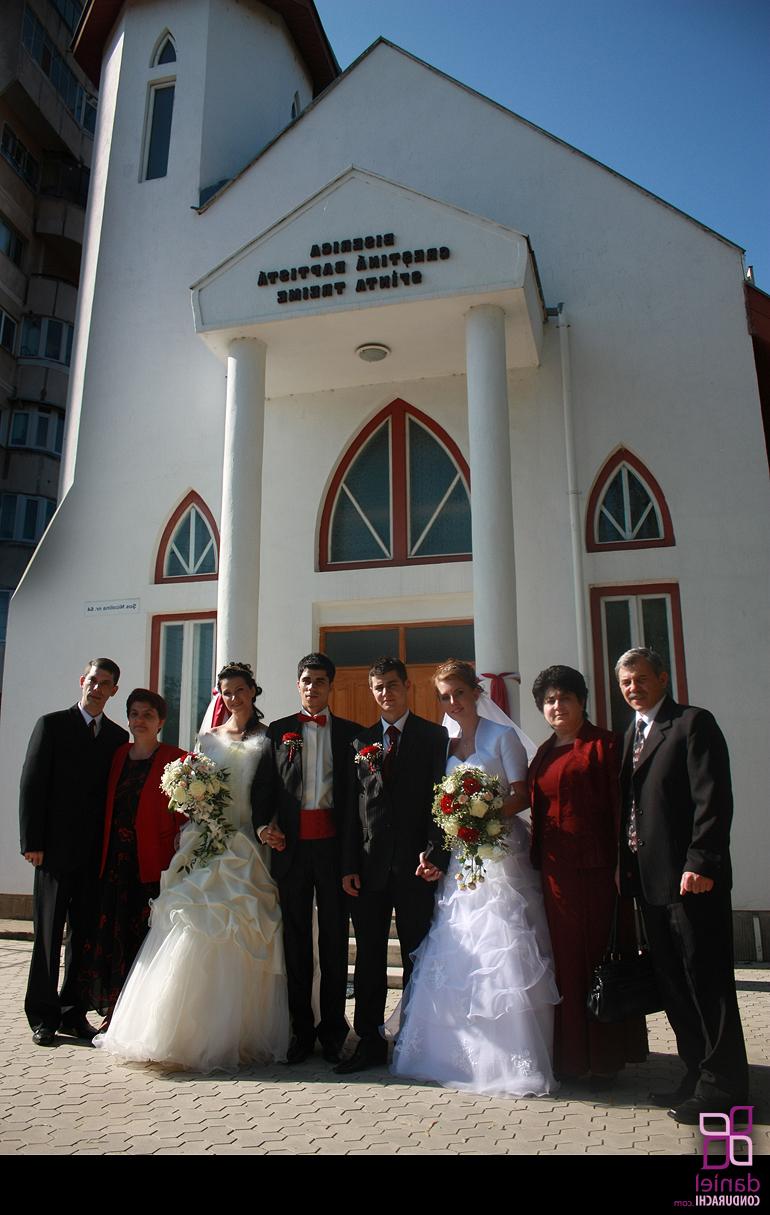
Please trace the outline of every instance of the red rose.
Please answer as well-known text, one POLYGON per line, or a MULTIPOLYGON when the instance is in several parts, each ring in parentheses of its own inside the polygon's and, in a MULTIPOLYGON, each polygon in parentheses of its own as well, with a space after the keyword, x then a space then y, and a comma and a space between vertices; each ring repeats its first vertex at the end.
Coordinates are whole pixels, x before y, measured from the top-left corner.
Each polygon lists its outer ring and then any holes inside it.
POLYGON ((290 743, 298 741, 301 741, 302 737, 301 734, 294 732, 288 732, 282 735, 282 743, 290 743))
POLYGON ((458 838, 459 838, 468 843, 476 843, 479 838, 479 833, 476 829, 468 827, 461 827, 458 832, 458 838))
POLYGON ((463 790, 466 794, 471 795, 479 792, 481 787, 480 783, 476 778, 470 777, 463 778, 462 784, 463 790))
POLYGON ((376 745, 370 745, 363 748, 360 753, 363 756, 367 756, 373 753, 376 753, 378 749, 376 745))
POLYGON ((440 806, 443 813, 450 814, 454 811, 454 804, 452 796, 448 794, 444 794, 441 799, 440 806))

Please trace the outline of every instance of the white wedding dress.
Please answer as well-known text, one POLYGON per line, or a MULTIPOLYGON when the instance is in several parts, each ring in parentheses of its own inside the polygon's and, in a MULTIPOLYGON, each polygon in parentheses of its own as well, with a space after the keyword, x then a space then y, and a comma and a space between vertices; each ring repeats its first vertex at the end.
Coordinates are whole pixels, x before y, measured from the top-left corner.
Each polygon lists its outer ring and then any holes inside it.
POLYGON ((93 1042, 121 1059, 171 1064, 199 1072, 236 1069, 240 1064, 284 1059, 290 1035, 281 920, 277 889, 265 862, 263 846, 256 840, 251 820, 250 789, 260 757, 268 742, 263 733, 235 743, 214 732, 201 735, 198 749, 229 771, 232 800, 224 811, 236 829, 223 852, 187 873, 183 872, 198 844, 201 831, 191 822, 183 830, 177 852, 162 877, 159 898, 152 903, 150 929, 119 998, 108 1030, 93 1042))
MULTIPOLYGON (((397 1035, 391 1071, 398 1076, 435 1081, 447 1087, 474 1092, 517 1096, 544 1095, 557 1089, 552 1070, 553 1012, 560 999, 555 980, 539 876, 530 866, 528 825, 516 817, 507 836, 508 850, 501 862, 486 862, 486 880, 473 890, 458 890, 459 863, 453 856, 447 875, 441 880, 431 928, 415 954, 414 970, 401 1005, 384 1029, 387 1037, 397 1035)), ((481 718, 476 729, 476 751, 465 760, 448 759, 447 773, 461 762, 478 766, 510 783, 526 779, 528 758, 514 730, 481 718)))

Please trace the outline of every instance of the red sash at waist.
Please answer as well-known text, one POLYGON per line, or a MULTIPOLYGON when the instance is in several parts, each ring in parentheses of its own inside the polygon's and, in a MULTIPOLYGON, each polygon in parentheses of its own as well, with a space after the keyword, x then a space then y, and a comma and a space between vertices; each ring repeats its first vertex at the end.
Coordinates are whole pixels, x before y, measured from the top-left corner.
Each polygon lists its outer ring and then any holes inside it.
POLYGON ((300 813, 299 840, 311 840, 331 838, 337 835, 336 829, 331 809, 314 808, 312 809, 302 809, 300 813))

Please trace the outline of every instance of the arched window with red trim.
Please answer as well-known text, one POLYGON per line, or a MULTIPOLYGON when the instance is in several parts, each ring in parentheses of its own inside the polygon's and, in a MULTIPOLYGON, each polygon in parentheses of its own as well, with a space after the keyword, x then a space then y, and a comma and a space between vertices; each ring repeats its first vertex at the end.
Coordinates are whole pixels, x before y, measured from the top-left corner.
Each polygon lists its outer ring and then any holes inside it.
POLYGON ((359 433, 338 463, 323 508, 320 531, 319 564, 320 570, 467 560, 471 557, 471 526, 468 466, 455 442, 433 419, 399 398, 378 413, 359 433))
POLYGON ((172 514, 163 532, 156 559, 155 583, 213 580, 217 578, 219 537, 216 523, 207 505, 195 491, 190 491, 172 514))
POLYGON ((661 487, 643 462, 626 448, 620 447, 607 460, 597 476, 589 497, 586 521, 586 546, 588 551, 618 550, 632 548, 673 546, 675 542, 671 516, 661 487))

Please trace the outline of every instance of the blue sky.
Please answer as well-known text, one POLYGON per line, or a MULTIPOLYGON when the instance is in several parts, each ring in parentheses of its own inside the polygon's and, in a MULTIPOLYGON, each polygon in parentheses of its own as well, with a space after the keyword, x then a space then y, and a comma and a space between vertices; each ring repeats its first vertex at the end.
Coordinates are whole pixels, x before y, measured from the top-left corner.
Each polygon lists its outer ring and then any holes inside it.
POLYGON ((379 36, 383 36, 613 168, 745 248, 747 265, 754 265, 756 284, 770 293, 770 0, 553 0, 525 3, 519 0, 315 0, 340 65, 345 68, 379 36))

